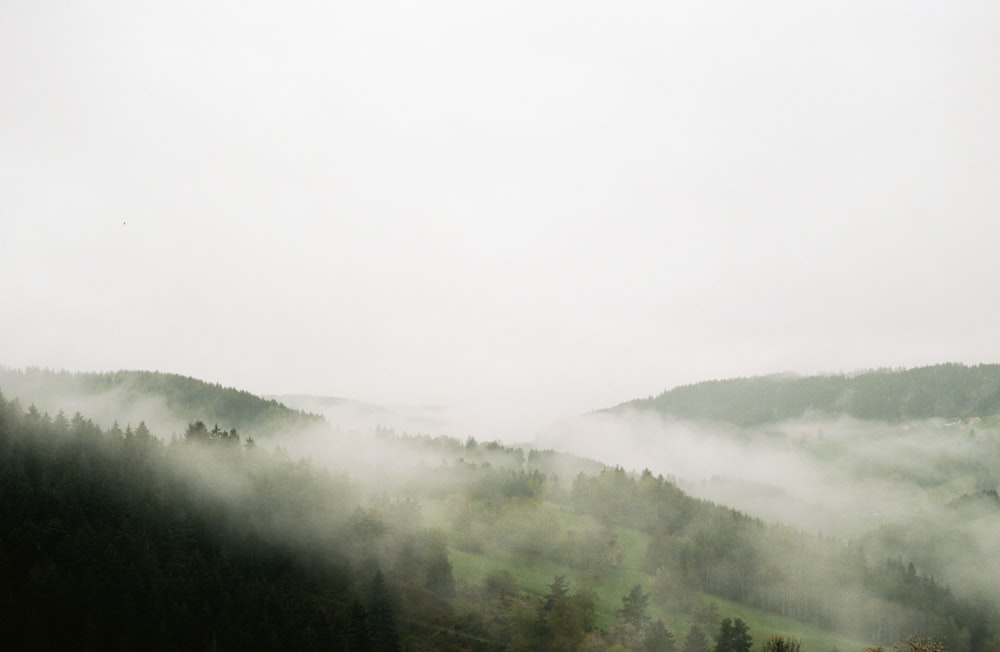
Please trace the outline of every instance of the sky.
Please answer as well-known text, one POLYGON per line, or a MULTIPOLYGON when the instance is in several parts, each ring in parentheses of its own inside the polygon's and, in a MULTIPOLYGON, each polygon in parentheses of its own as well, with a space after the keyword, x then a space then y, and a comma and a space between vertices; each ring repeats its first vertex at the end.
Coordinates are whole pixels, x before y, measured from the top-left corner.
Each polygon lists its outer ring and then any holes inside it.
POLYGON ((688 2, 486 2, 45 1, 3 0, 0 17, 0 364, 76 370, 151 369, 179 373, 259 393, 332 395, 389 405, 454 406, 472 432, 515 439, 544 423, 701 380, 782 372, 817 373, 947 362, 1000 362, 1000 303, 996 290, 1000 210, 1000 4, 990 1, 688 2))

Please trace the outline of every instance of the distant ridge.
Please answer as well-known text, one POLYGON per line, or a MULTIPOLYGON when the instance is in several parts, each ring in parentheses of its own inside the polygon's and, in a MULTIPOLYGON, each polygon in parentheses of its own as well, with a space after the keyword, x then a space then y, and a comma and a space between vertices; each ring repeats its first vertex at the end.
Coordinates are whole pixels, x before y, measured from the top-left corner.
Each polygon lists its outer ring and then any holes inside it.
POLYGON ((1000 414, 1000 364, 967 365, 948 363, 910 369, 882 369, 847 375, 821 375, 804 377, 780 375, 707 381, 673 388, 654 397, 626 402, 604 411, 649 410, 682 418, 713 420, 748 426, 804 417, 808 413, 851 416, 860 419, 894 421, 931 418, 964 419, 1000 414))
POLYGON ((227 429, 234 428, 249 436, 266 436, 282 430, 323 423, 322 417, 290 408, 275 400, 260 397, 245 391, 176 374, 153 371, 120 371, 96 373, 92 372, 75 373, 36 368, 16 369, 0 367, 0 390, 9 399, 17 398, 26 406, 33 403, 40 409, 52 412, 63 410, 69 413, 79 410, 101 419, 101 414, 105 413, 122 422, 132 416, 150 421, 159 416, 159 423, 149 423, 150 428, 158 428, 163 435, 170 435, 170 430, 181 431, 187 423, 199 420, 227 429))

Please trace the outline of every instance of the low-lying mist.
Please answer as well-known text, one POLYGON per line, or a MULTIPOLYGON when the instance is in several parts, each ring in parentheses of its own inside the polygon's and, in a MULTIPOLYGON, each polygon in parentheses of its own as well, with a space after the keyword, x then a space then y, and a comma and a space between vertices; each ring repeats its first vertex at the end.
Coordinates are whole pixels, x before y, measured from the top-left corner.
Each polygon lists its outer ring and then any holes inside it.
POLYGON ((79 412, 102 428, 110 428, 116 423, 123 428, 130 424, 135 426, 143 422, 160 437, 183 434, 191 418, 170 407, 164 396, 145 392, 139 392, 128 386, 114 386, 104 389, 86 388, 69 374, 37 373, 23 373, 0 370, 0 388, 8 399, 16 399, 26 408, 33 405, 40 411, 55 415, 62 411, 68 418, 79 412))
POLYGON ((480 440, 499 440, 508 443, 529 441, 538 430, 537 424, 548 423, 550 407, 540 400, 528 405, 521 401, 514 407, 502 398, 458 401, 447 404, 418 404, 372 403, 348 398, 306 395, 275 395, 270 397, 291 408, 323 416, 330 425, 346 431, 368 432, 380 428, 403 433, 453 437, 464 441, 470 437, 480 440))
MULTIPOLYGON (((590 414, 549 428, 530 446, 370 426, 372 421, 434 430, 436 422, 348 401, 312 398, 293 405, 332 416, 336 423, 290 410, 285 405, 179 377, 120 377, 121 385, 94 392, 64 378, 54 385, 27 381, 31 374, 3 387, 5 398, 38 408, 25 422, 76 432, 72 413, 96 414, 98 426, 121 425, 106 437, 124 452, 142 437, 133 428, 140 421, 165 444, 166 456, 189 491, 197 491, 209 503, 237 514, 265 488, 279 504, 294 497, 294 510, 266 509, 257 517, 259 534, 290 550, 336 540, 347 526, 389 546, 373 557, 388 568, 400 562, 413 527, 386 539, 383 527, 398 512, 429 530, 417 536, 441 557, 446 548, 491 564, 549 563, 572 569, 578 580, 596 585, 619 573, 639 573, 665 608, 690 614, 710 594, 834 630, 891 642, 935 609, 890 595, 899 578, 880 588, 878 582, 915 564, 913 585, 941 594, 948 585, 964 595, 1000 599, 1000 573, 988 572, 1000 547, 1000 500, 989 461, 1000 451, 1000 437, 994 424, 933 420, 892 423, 814 416, 754 427, 674 419, 640 410, 590 414), (252 436, 228 421, 191 426, 203 414, 227 415, 251 427, 264 417, 272 425, 252 436), (768 522, 791 526, 775 528, 688 496, 684 492, 768 522), (859 626, 858 616, 870 602, 886 609, 859 626), (331 486, 336 505, 308 487, 331 486), (884 620, 900 630, 887 633, 871 629, 884 620)), ((361 564, 371 550, 338 547, 361 564)), ((610 623, 617 595, 602 604, 610 623)))
POLYGON ((892 423, 817 416, 754 427, 739 427, 728 424, 677 420, 654 412, 630 410, 589 414, 557 425, 538 437, 536 444, 570 452, 636 471, 646 469, 672 477, 687 493, 738 509, 758 518, 865 545, 869 555, 912 558, 922 572, 945 577, 954 586, 994 596, 1000 573, 983 573, 1000 549, 1000 502, 975 499, 997 488, 997 475, 989 462, 1000 452, 1000 432, 979 422, 932 420, 892 423), (964 500, 980 506, 974 513, 958 508, 964 500))

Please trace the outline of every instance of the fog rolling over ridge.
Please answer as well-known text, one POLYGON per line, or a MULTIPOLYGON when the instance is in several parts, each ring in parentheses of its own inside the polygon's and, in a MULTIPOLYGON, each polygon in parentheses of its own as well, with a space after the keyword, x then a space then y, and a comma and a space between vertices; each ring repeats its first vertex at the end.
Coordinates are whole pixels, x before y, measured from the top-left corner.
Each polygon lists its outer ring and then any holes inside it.
POLYGON ((994 359, 1000 315, 995 289, 995 242, 1000 241, 999 129, 1000 10, 994 2, 915 3, 881 0, 726 6, 638 1, 473 3, 459 11, 447 0, 382 5, 251 0, 239 6, 176 0, 168 6, 95 0, 56 13, 29 1, 5 7, 0 20, 0 202, 2 217, 0 356, 4 364, 77 370, 165 369, 254 392, 348 397, 380 405, 444 405, 486 414, 518 437, 542 424, 668 385, 789 369, 805 372, 994 359))
POLYGON ((316 415, 294 410, 275 401, 258 397, 245 391, 176 374, 145 371, 121 371, 97 373, 74 373, 37 368, 17 369, 0 366, 0 389, 27 406, 32 405, 53 415, 60 412, 70 417, 77 411, 105 429, 116 423, 122 428, 144 422, 160 437, 181 436, 192 421, 198 420, 240 430, 244 436, 267 437, 281 432, 319 425, 322 420, 316 415))
POLYGON ((369 431, 378 427, 394 429, 403 432, 445 434, 441 431, 449 424, 442 414, 443 409, 435 406, 419 407, 385 407, 347 398, 297 395, 275 395, 269 397, 293 408, 320 415, 332 426, 350 431, 369 431))
MULTIPOLYGON (((682 420, 636 411, 590 415, 559 425, 537 439, 537 445, 565 450, 636 470, 648 469, 674 478, 690 492, 771 520, 849 538, 890 520, 918 515, 924 500, 913 479, 932 475, 940 482, 947 482, 946 473, 933 470, 959 450, 972 456, 964 430, 943 433, 941 424, 903 427, 878 426, 849 419, 788 422, 768 427, 747 428, 682 420)), ((963 482, 955 486, 956 496, 974 487, 963 482)))
POLYGON ((1000 400, 1000 365, 940 365, 912 370, 867 372, 853 376, 807 377, 767 377, 709 382, 685 387, 564 422, 540 435, 536 444, 574 452, 629 469, 647 469, 673 477, 691 494, 739 509, 751 515, 864 545, 870 554, 906 554, 922 571, 948 578, 952 586, 999 598, 995 590, 1000 574, 983 570, 993 567, 990 560, 1000 552, 1000 506, 990 498, 1000 482, 995 460, 1000 456, 1000 422, 997 405, 1000 400), (857 418, 859 410, 881 418, 857 418))
POLYGON ((913 635, 947 642, 947 650, 903 644, 891 652, 1000 652, 1000 356, 997 245, 1000 238, 1000 4, 997 0, 722 3, 594 0, 362 2, 300 0, 13 2, 0 2, 0 543, 0 648, 50 650, 344 650, 348 652, 881 652, 913 635), (755 637, 732 640, 736 619, 755 637))
MULTIPOLYGON (((125 532, 122 547, 142 550, 144 531, 162 532, 147 553, 185 559, 195 550, 207 551, 209 564, 238 564, 243 578, 322 571, 302 600, 337 627, 301 637, 335 641, 393 633, 410 641, 429 641, 447 631, 449 649, 516 650, 552 649, 559 620, 546 617, 546 603, 573 596, 569 650, 588 637, 601 645, 628 643, 636 651, 663 631, 696 631, 721 640, 724 618, 744 618, 760 637, 792 632, 808 641, 807 650, 860 650, 865 642, 889 644, 913 633, 949 639, 955 652, 985 652, 995 618, 986 606, 1000 599, 989 563, 1000 539, 1000 500, 988 461, 1000 456, 997 418, 967 416, 968 405, 989 405, 996 368, 947 366, 879 374, 880 395, 853 392, 834 401, 845 410, 872 403, 907 414, 933 378, 967 379, 966 390, 940 405, 963 417, 885 421, 778 409, 801 401, 796 379, 763 378, 709 383, 716 394, 736 385, 740 396, 714 403, 716 410, 741 412, 740 402, 782 418, 747 425, 678 417, 634 406, 595 413, 558 425, 533 446, 364 427, 365 419, 399 417, 395 412, 343 399, 300 397, 302 407, 325 408, 342 417, 340 425, 250 393, 177 375, 148 372, 93 374, 4 369, 0 409, 0 465, 17 498, 0 518, 25 513, 10 526, 16 559, 25 558, 18 586, 34 586, 46 559, 59 559, 50 587, 70 584, 79 563, 63 557, 64 533, 87 529, 37 525, 34 501, 58 495, 48 514, 74 524, 79 500, 104 502, 99 486, 126 497, 124 508, 99 508, 101 533, 125 532), (193 415, 181 433, 150 432, 146 425, 102 429, 82 415, 43 414, 33 400, 57 405, 63 398, 89 402, 103 414, 149 404, 164 406, 163 423, 193 415), (622 602, 631 594, 646 614, 627 627, 622 602), (231 426, 262 420, 253 445, 231 426), (782 403, 745 397, 779 387, 782 403), (556 452, 564 447, 594 459, 556 452), (143 523, 129 530, 118 521, 143 523)), ((197 627, 183 624, 183 609, 162 634, 238 639, 242 628, 206 617, 197 627)), ((127 581, 155 582, 154 597, 180 590, 167 579, 132 574, 127 581)), ((91 570, 117 568, 114 554, 86 554, 91 570)), ((232 614, 236 603, 207 599, 206 613, 232 614)), ((84 601, 69 614, 92 614, 102 604, 84 601)), ((243 600, 255 592, 237 580, 226 580, 243 600)), ((83 549, 111 550, 98 536, 83 549)), ((345 642, 342 650, 364 650, 364 644, 345 642)), ((266 608, 258 600, 246 614, 266 608)))
POLYGON ((323 416, 331 426, 347 431, 368 432, 378 428, 389 429, 402 433, 450 436, 464 440, 469 437, 487 440, 497 439, 509 443, 529 441, 540 428, 529 425, 536 421, 540 424, 545 411, 537 407, 507 405, 499 398, 494 401, 470 401, 444 405, 376 404, 347 398, 303 395, 276 395, 268 397, 292 408, 323 416))

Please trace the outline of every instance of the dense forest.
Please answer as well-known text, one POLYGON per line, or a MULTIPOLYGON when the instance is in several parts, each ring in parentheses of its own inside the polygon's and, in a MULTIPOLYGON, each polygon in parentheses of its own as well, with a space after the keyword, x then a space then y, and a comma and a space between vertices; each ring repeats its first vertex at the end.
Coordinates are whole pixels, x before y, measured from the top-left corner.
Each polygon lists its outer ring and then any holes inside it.
MULTIPOLYGON (((0 635, 24 649, 169 649, 520 650, 749 651, 752 640, 749 611, 719 610, 714 601, 729 601, 874 644, 889 644, 915 634, 945 640, 953 652, 986 652, 998 648, 997 612, 987 604, 964 599, 902 559, 870 559, 861 548, 772 525, 685 494, 669 478, 632 472, 549 451, 526 450, 491 442, 379 432, 374 436, 385 456, 414 457, 432 450, 436 465, 411 474, 374 473, 363 481, 259 445, 228 423, 221 427, 192 419, 181 436, 156 437, 144 423, 102 428, 81 414, 49 413, 0 397, 0 635), (517 569, 540 560, 556 569, 542 590, 527 591, 517 569), (480 573, 454 573, 453 555, 486 563, 480 573), (642 546, 638 561, 629 559, 629 546, 642 546), (431 528, 426 511, 437 513, 431 528)), ((776 631, 757 636, 762 650, 776 631)), ((347 441, 332 445, 349 457, 347 441)))
POLYGON ((612 409, 654 410, 681 418, 715 420, 747 426, 802 417, 809 413, 833 415, 843 414, 857 418, 891 421, 934 418, 959 419, 1000 414, 1000 365, 980 365, 942 364, 906 370, 880 370, 848 375, 824 375, 805 377, 782 375, 709 381, 677 387, 653 397, 626 402, 612 409))
POLYGON ((92 419, 107 421, 106 427, 116 420, 123 421, 123 415, 136 413, 136 422, 143 420, 150 423, 163 413, 185 417, 179 424, 163 424, 178 428, 178 435, 189 420, 200 420, 206 423, 224 423, 244 434, 255 437, 267 437, 277 432, 323 424, 319 416, 291 409, 275 400, 264 399, 249 392, 175 374, 146 371, 120 371, 101 373, 74 373, 35 368, 15 369, 0 366, 0 387, 10 396, 18 397, 52 413, 59 411, 80 411, 92 419))

